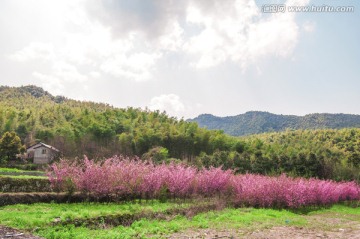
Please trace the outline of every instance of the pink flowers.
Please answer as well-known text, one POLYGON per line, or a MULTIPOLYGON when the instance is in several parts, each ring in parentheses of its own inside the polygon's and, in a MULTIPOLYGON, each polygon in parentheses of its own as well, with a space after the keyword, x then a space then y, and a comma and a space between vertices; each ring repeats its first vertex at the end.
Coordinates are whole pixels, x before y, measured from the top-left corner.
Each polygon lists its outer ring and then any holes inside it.
POLYGON ((220 168, 214 168, 197 170, 196 168, 180 164, 164 164, 156 165, 149 161, 143 161, 137 158, 128 158, 115 156, 99 163, 86 158, 81 162, 69 162, 64 160, 52 165, 48 173, 51 184, 54 189, 71 192, 75 190, 101 197, 108 196, 113 196, 124 199, 137 198, 158 198, 165 192, 168 197, 186 198, 198 195, 206 197, 219 196, 224 196, 236 205, 267 207, 280 207, 297 208, 302 206, 331 204, 347 200, 360 200, 360 187, 354 182, 341 182, 327 181, 315 179, 291 178, 284 175, 273 177, 250 174, 236 175, 230 170, 225 171, 220 168))
POLYGON ((264 207, 282 207, 295 208, 312 205, 322 205, 333 204, 341 201, 350 200, 360 200, 360 187, 354 182, 343 182, 339 183, 328 180, 327 181, 315 179, 291 178, 284 175, 277 177, 272 177, 257 175, 247 174, 234 176, 232 183, 235 190, 234 202, 239 205, 257 206, 264 207))
POLYGON ((201 195, 206 196, 213 196, 217 194, 221 194, 226 192, 227 188, 230 187, 230 183, 232 178, 234 176, 231 170, 229 170, 225 171, 220 168, 215 168, 211 167, 210 169, 204 169, 199 171, 196 176, 196 192, 201 195))

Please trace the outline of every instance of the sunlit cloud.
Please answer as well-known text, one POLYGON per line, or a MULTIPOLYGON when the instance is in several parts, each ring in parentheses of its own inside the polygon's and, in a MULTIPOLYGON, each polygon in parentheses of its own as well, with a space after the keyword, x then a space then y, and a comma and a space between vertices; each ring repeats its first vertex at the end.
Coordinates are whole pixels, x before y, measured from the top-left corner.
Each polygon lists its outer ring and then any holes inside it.
POLYGON ((174 116, 180 117, 185 110, 185 106, 181 101, 179 96, 174 94, 162 94, 164 95, 157 96, 152 98, 149 105, 149 109, 151 110, 155 110, 166 111, 169 115, 174 116))

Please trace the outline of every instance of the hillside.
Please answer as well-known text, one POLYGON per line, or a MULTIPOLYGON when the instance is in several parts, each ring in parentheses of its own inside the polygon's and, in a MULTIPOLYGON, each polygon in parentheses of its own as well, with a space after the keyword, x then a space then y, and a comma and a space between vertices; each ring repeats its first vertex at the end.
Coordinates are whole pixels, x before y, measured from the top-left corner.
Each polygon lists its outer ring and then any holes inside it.
POLYGON ((211 131, 199 128, 197 124, 187 122, 170 117, 163 112, 143 110, 129 107, 125 109, 116 108, 106 104, 71 100, 61 96, 54 96, 40 88, 35 86, 10 87, 0 86, 0 133, 2 134, 7 131, 15 131, 20 137, 23 143, 28 146, 40 140, 57 148, 67 157, 81 157, 85 154, 91 157, 105 157, 117 154, 136 155, 141 156, 146 153, 152 154, 162 150, 163 156, 181 159, 195 157, 202 151, 211 153, 215 150, 224 150, 225 141, 228 142, 230 137, 218 131, 211 131), (160 146, 166 149, 155 148, 160 146))
POLYGON ((252 111, 244 114, 237 115, 235 116, 221 117, 214 116, 210 114, 203 114, 193 119, 187 120, 190 122, 197 122, 200 127, 204 127, 208 129, 215 129, 222 130, 226 133, 235 136, 239 136, 263 133, 268 132, 277 132, 284 131, 287 129, 330 129, 353 128, 360 128, 360 115, 342 114, 329 114, 325 113, 321 114, 318 113, 314 114, 309 114, 304 116, 284 115, 278 115, 266 112, 252 111))
MULTIPOLYGON (((199 127, 196 122, 188 122, 171 117, 158 111, 152 111, 130 108, 123 109, 100 103, 77 101, 57 96, 53 96, 39 87, 32 86, 22 87, 0 87, 0 134, 9 131, 15 131, 20 137, 23 143, 28 146, 37 141, 42 141, 59 149, 66 158, 82 157, 83 155, 99 159, 121 154, 131 156, 135 155, 147 159, 151 158, 156 162, 161 162, 165 160, 182 160, 188 163, 200 167, 221 166, 225 169, 232 169, 239 173, 249 172, 263 174, 277 175, 284 173, 294 176, 314 177, 341 180, 355 179, 360 181, 360 129, 287 130, 283 132, 271 133, 241 137, 230 136, 218 130, 210 130, 199 127)), ((267 113, 255 112, 248 112, 246 117, 255 119, 248 126, 255 126, 258 121, 267 126, 265 119, 271 116, 273 122, 278 121, 283 117, 267 113), (262 118, 256 117, 260 114, 262 118)), ((332 125, 341 125, 339 117, 332 125)), ((329 117, 322 117, 324 122, 330 121, 329 117)), ((321 121, 313 117, 313 122, 321 121)))

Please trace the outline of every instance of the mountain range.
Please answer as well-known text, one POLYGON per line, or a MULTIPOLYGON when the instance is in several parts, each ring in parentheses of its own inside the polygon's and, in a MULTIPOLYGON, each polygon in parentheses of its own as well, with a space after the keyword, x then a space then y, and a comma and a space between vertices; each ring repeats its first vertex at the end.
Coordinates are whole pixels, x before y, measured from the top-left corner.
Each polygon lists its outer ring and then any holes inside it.
POLYGON ((204 127, 208 129, 213 129, 222 130, 226 133, 235 136, 239 136, 263 133, 268 132, 277 132, 284 131, 288 129, 330 129, 353 128, 360 128, 360 115, 346 114, 340 114, 320 113, 308 114, 304 116, 284 115, 273 114, 268 112, 256 111, 252 111, 234 116, 220 117, 209 114, 202 114, 193 119, 187 120, 190 122, 197 122, 200 127, 204 127))

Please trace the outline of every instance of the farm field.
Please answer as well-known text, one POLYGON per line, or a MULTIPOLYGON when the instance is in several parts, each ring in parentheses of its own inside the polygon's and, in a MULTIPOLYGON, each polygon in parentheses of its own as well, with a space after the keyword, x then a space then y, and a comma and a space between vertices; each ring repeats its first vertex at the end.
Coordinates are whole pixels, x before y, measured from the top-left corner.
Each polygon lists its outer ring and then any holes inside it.
POLYGON ((26 175, 0 175, 0 177, 14 178, 14 179, 18 178, 19 179, 46 179, 48 178, 44 176, 40 176, 26 175))
POLYGON ((8 168, 0 167, 0 177, 4 177, 19 178, 40 178, 47 178, 46 175, 46 173, 42 171, 38 171, 22 170, 17 169, 13 168, 8 168))
POLYGON ((24 1, 0 0, 0 142, 0 239, 225 239, 360 239, 360 106, 360 80, 360 29, 348 23, 360 20, 360 1, 311 0, 184 0, 126 0, 24 1))
POLYGON ((28 179, 29 175, 18 175, 7 182, 21 185, 13 188, 4 186, 2 190, 8 194, 0 195, 1 204, 0 211, 0 238, 6 238, 13 235, 21 235, 17 238, 62 238, 213 238, 359 238, 360 233, 360 186, 355 182, 340 182, 310 178, 293 178, 286 175, 270 176, 251 174, 234 174, 233 171, 214 167, 198 169, 184 164, 155 164, 150 161, 142 161, 135 158, 113 157, 100 162, 86 158, 82 161, 70 162, 62 160, 52 165, 48 173, 49 179, 28 179), (36 198, 35 194, 42 191, 44 195, 55 197, 46 201, 52 203, 39 203, 19 200, 27 189, 29 199, 36 198), (83 197, 80 203, 60 203, 56 196, 66 195, 71 202, 79 195, 83 197), (39 187, 30 187, 35 181, 30 180, 38 180, 39 187), (41 185, 44 180, 47 184, 41 185), (104 200, 108 203, 99 203, 104 200))
POLYGON ((309 208, 295 211, 289 210, 243 208, 225 208, 221 210, 211 210, 207 212, 197 213, 194 206, 195 202, 183 204, 178 202, 161 203, 157 201, 135 202, 118 204, 114 203, 91 203, 69 204, 51 204, 16 205, 0 207, 0 224, 36 235, 45 238, 291 238, 359 238, 360 232, 360 208, 343 204, 339 204, 326 208, 309 208), (134 215, 141 212, 144 216, 131 223, 121 225, 119 220, 116 224, 114 219, 116 215, 134 215), (187 209, 181 213, 165 213, 162 218, 160 213, 175 209, 187 209), (158 218, 149 218, 143 212, 158 212, 158 218), (108 220, 111 216, 112 220, 108 220))

